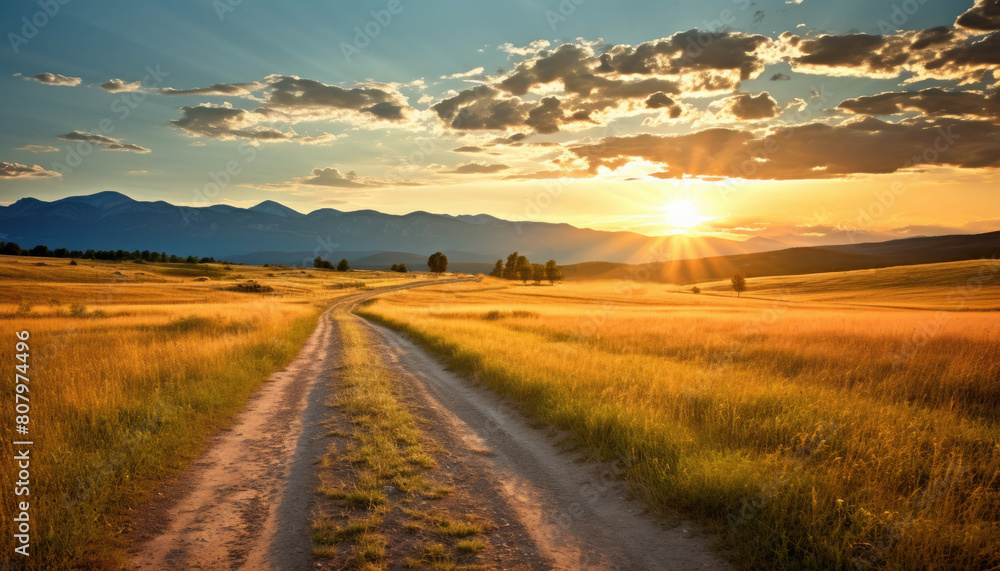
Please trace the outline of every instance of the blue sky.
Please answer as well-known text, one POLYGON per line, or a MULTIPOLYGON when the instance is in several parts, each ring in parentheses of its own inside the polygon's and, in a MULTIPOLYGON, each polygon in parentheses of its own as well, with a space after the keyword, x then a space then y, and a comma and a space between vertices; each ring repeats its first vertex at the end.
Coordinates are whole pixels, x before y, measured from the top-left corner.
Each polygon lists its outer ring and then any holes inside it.
POLYGON ((694 2, 609 2, 597 0, 478 2, 400 0, 363 2, 265 2, 254 0, 89 3, 49 0, 6 9, 3 26, 0 156, 0 204, 31 196, 47 200, 114 189, 141 200, 248 206, 269 198, 305 212, 318 208, 477 213, 660 233, 685 230, 734 236, 820 236, 848 223, 887 235, 998 229, 995 195, 998 134, 996 55, 997 16, 986 3, 882 0, 853 2, 713 0, 694 2), (939 128, 960 135, 916 165, 906 159, 934 145, 939 128), (869 222, 864 216, 880 190, 898 185, 890 205, 869 222), (769 156, 750 158, 777 134, 789 142, 769 156), (747 158, 754 172, 737 172, 747 158))

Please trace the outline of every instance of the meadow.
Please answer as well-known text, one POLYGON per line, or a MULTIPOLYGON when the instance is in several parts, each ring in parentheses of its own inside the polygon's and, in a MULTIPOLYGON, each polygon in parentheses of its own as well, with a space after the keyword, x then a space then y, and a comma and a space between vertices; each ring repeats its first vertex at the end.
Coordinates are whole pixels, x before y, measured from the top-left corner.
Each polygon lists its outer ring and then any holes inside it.
MULTIPOLYGON (((15 388, 15 332, 28 331, 30 420, 28 437, 14 435, 13 415, 4 414, 0 455, 12 457, 12 440, 33 440, 31 469, 32 565, 38 568, 118 568, 124 565, 132 514, 155 495, 158 486, 196 458, 212 433, 224 428, 263 381, 293 358, 331 300, 359 290, 420 278, 384 272, 339 272, 311 269, 193 264, 120 263, 80 260, 76 266, 63 259, 0 256, 0 319, 8 348, 0 353, 0 367, 5 372, 0 387, 10 408, 15 388)), ((0 487, 0 527, 12 530, 13 485, 0 487)), ((0 463, 0 476, 6 483, 16 481, 13 462, 0 463)), ((13 552, 12 534, 0 536, 0 550, 13 552)))
POLYGON ((567 431, 577 447, 594 457, 616 460, 631 488, 654 512, 695 518, 720 535, 723 549, 739 568, 829 569, 998 568, 1000 557, 1000 266, 989 260, 855 272, 747 280, 750 289, 738 299, 725 282, 699 284, 701 295, 685 287, 630 281, 526 285, 486 277, 481 283, 431 287, 389 294, 358 310, 363 316, 406 332, 474 381, 509 397, 529 419, 567 431))

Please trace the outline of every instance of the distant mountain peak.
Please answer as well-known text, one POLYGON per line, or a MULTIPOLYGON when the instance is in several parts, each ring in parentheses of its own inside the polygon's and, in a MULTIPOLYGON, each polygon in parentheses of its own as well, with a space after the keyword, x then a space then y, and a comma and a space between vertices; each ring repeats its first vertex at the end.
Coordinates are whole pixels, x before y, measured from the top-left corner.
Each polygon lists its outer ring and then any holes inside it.
POLYGON ((136 201, 129 197, 121 193, 114 191, 103 191, 94 194, 68 197, 54 202, 68 202, 81 203, 101 209, 115 208, 127 204, 135 203, 136 201))
POLYGON ((248 209, 252 211, 265 213, 286 218, 296 218, 306 216, 299 212, 272 200, 266 200, 248 209))

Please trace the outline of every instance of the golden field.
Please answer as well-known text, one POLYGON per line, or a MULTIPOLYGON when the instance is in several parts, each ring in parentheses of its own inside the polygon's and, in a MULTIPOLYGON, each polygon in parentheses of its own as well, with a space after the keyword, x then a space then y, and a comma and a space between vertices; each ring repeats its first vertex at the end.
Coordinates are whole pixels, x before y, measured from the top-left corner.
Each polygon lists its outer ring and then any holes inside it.
MULTIPOLYGON (((263 380, 294 357, 331 299, 357 291, 357 287, 374 287, 419 278, 383 272, 338 272, 280 267, 227 266, 223 264, 143 264, 81 260, 73 267, 64 259, 0 256, 0 320, 7 349, 0 351, 0 366, 5 373, 0 388, 12 409, 15 386, 15 332, 28 331, 30 421, 27 437, 14 434, 13 415, 4 414, 0 455, 12 457, 12 440, 33 440, 31 470, 32 562, 40 568, 82 567, 117 567, 122 566, 130 514, 154 493, 158 485, 196 457, 211 434, 227 424, 263 380), (244 293, 230 289, 251 279, 273 289, 267 293, 244 293)), ((12 462, 0 463, 3 481, 16 480, 12 462)), ((15 506, 12 486, 2 487, 2 506, 15 506)), ((4 552, 13 551, 13 537, 7 532, 0 540, 4 552)), ((14 527, 7 509, 0 513, 0 525, 8 530, 14 527)))
POLYGON ((703 292, 633 280, 534 286, 488 278, 480 283, 433 287, 389 294, 359 310, 362 315, 404 331, 480 383, 512 399, 527 416, 565 430, 596 457, 618 460, 634 491, 656 512, 694 517, 720 534, 732 560, 741 568, 888 569, 998 568, 1000 558, 1000 265, 989 260, 868 271, 747 280, 749 289, 739 300, 725 283, 699 284, 703 292))

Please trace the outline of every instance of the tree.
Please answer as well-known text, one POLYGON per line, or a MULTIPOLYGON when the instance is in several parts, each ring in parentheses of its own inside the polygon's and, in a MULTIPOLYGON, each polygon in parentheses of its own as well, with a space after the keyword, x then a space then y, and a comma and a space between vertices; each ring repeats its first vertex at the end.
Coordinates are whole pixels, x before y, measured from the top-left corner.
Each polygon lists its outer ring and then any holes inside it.
POLYGON ((694 287, 693 285, 690 291, 695 294, 700 294, 701 290, 700 289, 696 284, 694 287))
POLYGON ((348 261, 346 259, 342 259, 337 265, 336 267, 337 271, 345 272, 349 270, 350 268, 348 261))
POLYGON ((533 274, 533 270, 530 261, 524 256, 522 255, 517 257, 516 268, 517 276, 526 284, 528 280, 532 278, 533 274))
POLYGON ((30 255, 33 256, 43 257, 44 256, 51 256, 53 255, 49 248, 44 245, 37 245, 30 251, 30 255))
POLYGON ((436 252, 428 258, 427 264, 431 272, 440 274, 446 272, 448 267, 448 261, 446 256, 440 252, 436 252))
POLYGON ((397 267, 397 271, 401 273, 407 273, 408 269, 405 263, 400 263, 397 267))
POLYGON ((504 267, 502 259, 498 259, 495 266, 493 270, 490 274, 490 276, 499 278, 503 278, 504 267))
POLYGON ((737 293, 738 296, 747 289, 746 282, 746 278, 745 274, 741 271, 737 271, 732 278, 731 282, 733 290, 737 293))
POLYGON ((397 272, 398 272, 398 264, 394 264, 390 267, 390 271, 397 272))
POLYGON ((552 285, 556 281, 562 280, 563 277, 561 269, 557 265, 555 260, 549 260, 545 265, 545 272, 546 278, 552 285))
POLYGON ((544 265, 540 264, 532 264, 532 278, 536 285, 540 285, 543 280, 546 279, 546 269, 544 265))
POLYGON ((6 255, 22 255, 22 250, 18 244, 13 242, 9 242, 4 244, 2 253, 6 255))
POLYGON ((518 278, 518 273, 517 262, 519 257, 518 252, 515 251, 507 257, 507 261, 502 274, 502 277, 509 280, 514 280, 518 278))

